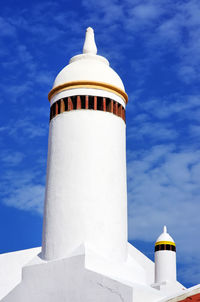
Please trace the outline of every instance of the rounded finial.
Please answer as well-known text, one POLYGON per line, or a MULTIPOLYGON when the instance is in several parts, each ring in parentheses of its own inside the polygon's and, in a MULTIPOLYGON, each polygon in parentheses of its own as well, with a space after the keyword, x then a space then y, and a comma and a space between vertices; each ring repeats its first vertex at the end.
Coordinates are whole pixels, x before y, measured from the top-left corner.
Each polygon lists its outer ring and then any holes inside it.
POLYGON ((86 31, 85 40, 83 47, 83 53, 86 54, 92 54, 96 55, 97 51, 97 49, 94 36, 94 32, 92 28, 90 27, 88 27, 86 31))
POLYGON ((163 228, 163 233, 167 233, 167 228, 165 224, 163 228))

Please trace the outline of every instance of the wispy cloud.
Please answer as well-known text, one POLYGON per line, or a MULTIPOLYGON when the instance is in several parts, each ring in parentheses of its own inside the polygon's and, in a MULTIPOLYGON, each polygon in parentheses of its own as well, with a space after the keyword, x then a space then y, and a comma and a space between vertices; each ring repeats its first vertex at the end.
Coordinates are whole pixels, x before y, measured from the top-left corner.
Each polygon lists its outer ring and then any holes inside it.
POLYGON ((190 134, 192 137, 199 138, 200 134, 200 125, 194 125, 194 124, 190 126, 190 134))
POLYGON ((5 37, 11 36, 12 38, 16 33, 15 28, 11 23, 7 21, 2 17, 0 17, 0 26, 1 30, 0 32, 0 36, 5 37))
POLYGON ((43 182, 38 172, 34 171, 23 171, 15 170, 15 171, 7 169, 7 172, 1 178, 1 188, 0 192, 1 200, 5 205, 14 207, 21 210, 38 212, 41 215, 43 211, 44 193, 45 185, 40 183, 43 182), (41 181, 38 183, 38 179, 41 181))
POLYGON ((128 133, 127 139, 138 139, 140 140, 151 139, 154 141, 161 141, 172 140, 176 138, 177 137, 177 133, 175 129, 174 129, 169 125, 164 125, 166 124, 148 122, 144 122, 139 125, 135 125, 135 126, 129 128, 128 133))
POLYGON ((4 151, 1 152, 0 160, 8 166, 15 166, 21 163, 24 157, 24 154, 21 152, 13 152, 12 150, 8 150, 5 152, 6 151, 2 152, 4 151))
MULTIPOLYGON (((191 124, 194 124, 194 121, 198 122, 200 114, 200 94, 189 95, 173 94, 162 97, 142 99, 145 98, 141 96, 134 99, 134 95, 132 98, 128 107, 128 119, 130 119, 131 125, 128 130, 128 134, 136 130, 132 129, 131 126, 139 129, 138 136, 141 128, 145 128, 145 125, 149 125, 149 129, 147 129, 147 134, 151 136, 152 135, 157 135, 156 131, 153 131, 156 126, 162 131, 163 128, 172 130, 172 140, 175 136, 175 132, 180 132, 182 128, 189 130, 191 124), (179 126, 178 125, 184 121, 184 125, 179 126), (151 128, 153 133, 151 135, 151 128)), ((159 132, 158 135, 159 138, 159 132)))
POLYGON ((10 191, 10 195, 2 199, 2 201, 5 205, 14 207, 21 210, 30 211, 35 211, 42 215, 43 211, 44 193, 44 186, 43 186, 39 184, 37 185, 29 184, 19 188, 13 189, 11 194, 11 192, 10 191))
MULTIPOLYGON (((178 268, 178 275, 179 279, 183 280, 182 282, 190 283, 192 287, 192 285, 197 283, 200 279, 200 274, 199 263, 200 259, 195 257, 191 257, 188 259, 187 260, 185 256, 184 261, 184 265, 179 265, 178 268), (188 276, 190 276, 189 281, 188 280, 188 276)), ((183 259, 180 259, 180 263, 181 263, 183 259)))
POLYGON ((15 122, 15 127, 12 127, 13 121, 10 121, 9 125, 0 129, 0 131, 5 132, 10 136, 15 139, 20 140, 27 140, 27 138, 31 139, 37 137, 42 137, 47 135, 48 131, 48 125, 43 123, 39 124, 34 124, 34 123, 31 119, 27 117, 27 118, 17 120, 16 124, 15 122))
POLYGON ((25 118, 21 120, 17 120, 15 128, 10 128, 9 133, 11 136, 20 138, 20 134, 21 136, 22 134, 27 137, 32 138, 37 137, 41 137, 47 135, 48 131, 48 125, 45 125, 44 123, 40 125, 35 124, 30 120, 27 118, 26 120, 25 118))

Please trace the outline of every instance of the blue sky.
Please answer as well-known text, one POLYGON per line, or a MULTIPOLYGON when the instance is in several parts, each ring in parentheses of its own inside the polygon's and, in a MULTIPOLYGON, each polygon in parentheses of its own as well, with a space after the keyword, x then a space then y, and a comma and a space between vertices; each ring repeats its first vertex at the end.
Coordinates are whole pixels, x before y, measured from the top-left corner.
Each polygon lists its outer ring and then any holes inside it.
POLYGON ((46 167, 48 135, 49 106, 47 95, 51 88, 56 75, 68 62, 72 56, 81 53, 86 27, 94 27, 98 53, 109 59, 111 65, 119 74, 123 80, 129 99, 127 110, 127 160, 129 219, 129 241, 153 259, 154 242, 165 224, 177 244, 178 280, 187 286, 200 283, 200 202, 200 153, 199 149, 200 143, 200 82, 200 2, 196 0, 185 1, 167 0, 126 0, 120 1, 116 0, 34 1, 20 1, 2 0, 0 20, 0 50, 1 70, 0 93, 1 116, 0 131, 0 182, 0 252, 7 252, 41 245, 42 220, 46 167))

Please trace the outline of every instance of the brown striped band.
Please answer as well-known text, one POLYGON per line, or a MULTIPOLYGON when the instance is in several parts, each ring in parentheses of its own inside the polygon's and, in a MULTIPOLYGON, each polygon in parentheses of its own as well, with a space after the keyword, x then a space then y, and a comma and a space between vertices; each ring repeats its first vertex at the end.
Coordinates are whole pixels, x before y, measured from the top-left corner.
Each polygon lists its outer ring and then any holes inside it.
POLYGON ((164 250, 168 250, 176 252, 176 246, 172 244, 158 244, 156 245, 155 246, 155 252, 158 251, 164 250))
POLYGON ((123 106, 119 103, 109 98, 93 96, 83 96, 77 95, 79 96, 73 96, 60 99, 52 104, 51 108, 50 109, 50 120, 52 119, 59 114, 69 111, 74 110, 86 109, 93 110, 97 110, 107 112, 109 112, 121 118, 126 122, 125 114, 125 110, 123 106))

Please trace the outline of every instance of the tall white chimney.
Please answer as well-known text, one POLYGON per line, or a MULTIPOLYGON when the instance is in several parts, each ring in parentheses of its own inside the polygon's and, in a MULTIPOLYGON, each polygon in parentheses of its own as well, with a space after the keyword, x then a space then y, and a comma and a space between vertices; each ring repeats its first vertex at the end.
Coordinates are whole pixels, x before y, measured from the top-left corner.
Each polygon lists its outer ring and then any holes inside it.
POLYGON ((82 244, 86 243, 98 254, 103 257, 118 261, 124 261, 127 256, 127 194, 126 171, 126 133, 125 110, 128 98, 121 80, 117 73, 109 66, 109 62, 103 57, 96 54, 97 50, 94 38, 93 28, 88 28, 82 54, 72 58, 67 66, 59 73, 49 94, 50 108, 50 117, 45 205, 43 232, 42 257, 47 260, 62 258, 72 252, 82 244))

